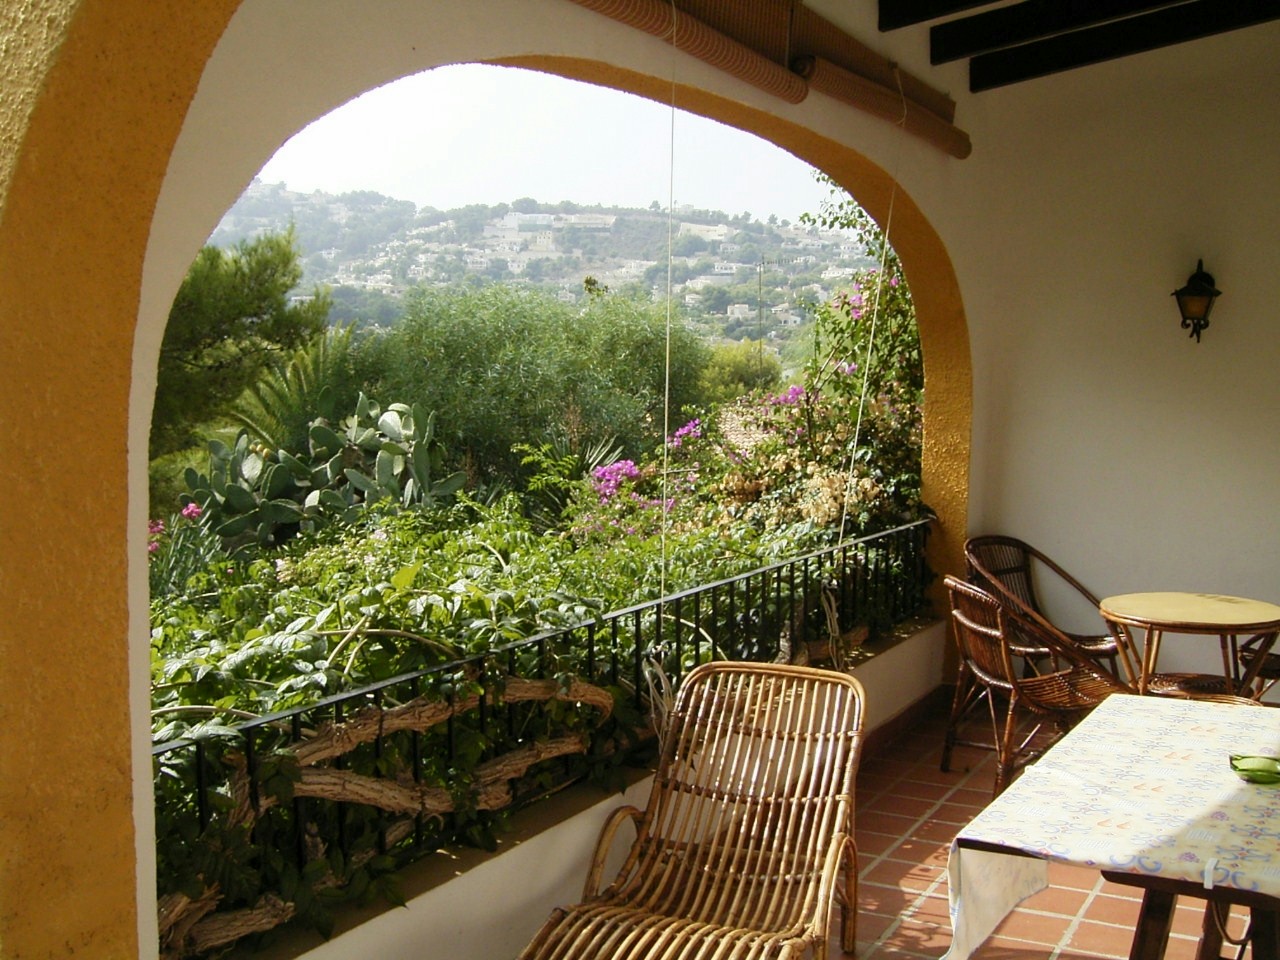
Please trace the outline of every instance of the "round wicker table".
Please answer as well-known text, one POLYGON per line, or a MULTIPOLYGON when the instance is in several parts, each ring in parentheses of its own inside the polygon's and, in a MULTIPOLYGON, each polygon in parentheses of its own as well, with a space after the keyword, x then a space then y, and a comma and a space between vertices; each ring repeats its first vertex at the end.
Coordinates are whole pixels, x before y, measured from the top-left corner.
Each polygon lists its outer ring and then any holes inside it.
POLYGON ((1219 636, 1227 694, 1254 695, 1254 682, 1280 632, 1280 605, 1240 597, 1203 593, 1173 592, 1151 592, 1119 595, 1103 599, 1099 605, 1100 614, 1111 625, 1121 642, 1121 660, 1139 694, 1151 693, 1160 648, 1164 633, 1219 636), (1239 652, 1242 636, 1252 652, 1247 668, 1241 673, 1239 652), (1145 632, 1141 651, 1135 650, 1129 628, 1140 628, 1145 632))

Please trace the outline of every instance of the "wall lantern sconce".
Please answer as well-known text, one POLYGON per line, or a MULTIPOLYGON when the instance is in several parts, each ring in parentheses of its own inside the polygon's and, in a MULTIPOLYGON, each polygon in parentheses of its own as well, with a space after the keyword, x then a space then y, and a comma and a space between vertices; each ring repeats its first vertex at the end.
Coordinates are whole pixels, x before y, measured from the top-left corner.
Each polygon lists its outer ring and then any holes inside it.
POLYGON ((1181 315, 1181 327, 1188 330, 1199 344, 1202 332, 1209 324, 1209 316, 1215 299, 1221 293, 1214 285, 1214 278, 1203 270, 1203 261, 1199 259, 1196 271, 1189 277, 1185 286, 1173 292, 1181 315))

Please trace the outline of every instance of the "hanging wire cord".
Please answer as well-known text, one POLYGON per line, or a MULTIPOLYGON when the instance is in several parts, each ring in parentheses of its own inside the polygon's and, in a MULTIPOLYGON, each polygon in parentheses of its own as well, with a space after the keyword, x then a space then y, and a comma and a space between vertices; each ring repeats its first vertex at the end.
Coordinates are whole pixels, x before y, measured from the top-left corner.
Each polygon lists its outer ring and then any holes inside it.
POLYGON ((678 11, 675 0, 671 0, 671 60, 667 224, 667 261, 664 351, 663 433, 661 499, 662 521, 660 527, 660 571, 659 596, 665 596, 668 567, 668 547, 667 536, 670 523, 671 503, 669 493, 670 453, 670 414, 673 293, 674 196, 675 144, 677 84, 676 79, 676 40, 678 11))
POLYGON ((893 62, 892 69, 902 107, 902 114, 897 123, 899 130, 891 179, 891 188, 881 247, 881 253, 871 313, 871 323, 862 361, 862 381, 843 499, 838 544, 843 547, 847 536, 849 504, 856 491, 855 471, 857 455, 869 387, 872 351, 875 341, 883 291, 886 284, 886 271, 902 152, 908 114, 908 106, 898 65, 893 62))

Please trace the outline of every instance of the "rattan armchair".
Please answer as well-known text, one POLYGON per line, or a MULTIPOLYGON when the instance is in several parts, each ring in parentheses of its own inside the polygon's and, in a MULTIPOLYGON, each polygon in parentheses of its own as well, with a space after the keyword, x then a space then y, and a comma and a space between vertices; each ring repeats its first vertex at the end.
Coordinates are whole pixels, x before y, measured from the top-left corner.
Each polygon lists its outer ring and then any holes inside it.
MULTIPOLYGON (((1115 636, 1108 634, 1077 634, 1062 630, 1054 625, 1042 607, 1036 585, 1039 578, 1046 576, 1054 577, 1096 612, 1101 601, 1061 566, 1039 550, 1024 541, 1009 536, 985 535, 970 538, 965 545, 968 579, 994 595, 998 600, 1034 621, 1039 621, 1089 655, 1108 662, 1113 675, 1117 674, 1118 641, 1115 636)), ((1044 646, 1043 630, 1037 629, 1021 640, 1025 646, 1044 646)))
MULTIPOLYGON (((1079 634, 1064 631, 1051 621, 1041 606, 1036 587, 1038 576, 1053 576, 1096 611, 1101 601, 1063 568, 1042 552, 1023 541, 1009 536, 985 535, 971 538, 966 542, 965 551, 969 579, 988 590, 1015 615, 1012 622, 1022 645, 1050 647, 1059 650, 1069 646, 1109 665, 1111 675, 1130 687, 1136 683, 1136 676, 1123 676, 1118 670, 1117 659, 1127 664, 1127 671, 1132 673, 1138 661, 1134 640, 1123 625, 1115 624, 1115 633, 1079 634)), ((1198 673, 1160 673, 1149 678, 1146 691, 1154 695, 1189 697, 1213 696, 1227 693, 1228 685, 1224 676, 1198 673)))
MULTIPOLYGON (((949 593, 954 633, 962 668, 984 690, 993 732, 991 741, 964 741, 967 745, 996 750, 997 771, 993 795, 1000 794, 1017 771, 1059 738, 1076 721, 1112 693, 1129 693, 1127 687, 1090 657, 1069 645, 1060 650, 1051 645, 1048 650, 1049 668, 1030 675, 1018 668, 1016 646, 1010 639, 1021 636, 1024 626, 996 597, 971 583, 949 576, 944 580, 949 593)), ((948 732, 948 749, 957 743, 952 729, 948 732)))
POLYGON ((694 668, 681 685, 667 731, 647 808, 620 807, 604 825, 581 904, 556 910, 521 955, 520 960, 755 958, 825 957, 832 903, 841 902, 843 950, 853 953, 856 937, 856 854, 853 838, 853 793, 861 740, 863 691, 849 675, 795 666, 717 662, 694 668), (634 820, 636 836, 616 877, 601 889, 604 864, 619 825, 634 820))

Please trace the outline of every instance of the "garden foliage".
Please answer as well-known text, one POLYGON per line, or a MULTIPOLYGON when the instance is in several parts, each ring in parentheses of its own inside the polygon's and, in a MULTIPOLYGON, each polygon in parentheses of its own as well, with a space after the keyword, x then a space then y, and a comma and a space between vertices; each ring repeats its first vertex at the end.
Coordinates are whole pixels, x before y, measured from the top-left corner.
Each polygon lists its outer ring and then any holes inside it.
MULTIPOLYGON (((240 403, 243 429, 232 442, 212 440, 207 470, 190 470, 183 509, 151 524, 153 737, 220 745, 223 767, 243 764, 234 724, 421 669, 481 658, 431 680, 419 695, 443 700, 474 695, 493 651, 533 635, 919 517, 922 370, 910 301, 900 267, 860 211, 837 204, 822 211, 822 224, 860 227, 884 268, 862 273, 844 293, 813 311, 813 348, 801 381, 707 408, 695 405, 708 354, 689 334, 672 330, 669 384, 665 320, 652 309, 602 292, 581 312, 506 288, 422 292, 393 330, 337 335, 279 364, 240 403), (664 409, 686 411, 669 425, 664 409)), ((191 824, 195 757, 176 751, 157 761, 160 892, 197 899, 216 887, 224 907, 284 897, 293 912, 324 928, 333 902, 395 892, 386 878, 395 861, 379 845, 381 814, 345 812, 348 848, 366 851, 358 862, 330 849, 312 851, 302 870, 260 834, 231 785, 212 791, 224 825, 197 843, 191 824)), ((516 711, 502 732, 461 718, 451 721, 448 750, 433 732, 347 759, 349 774, 405 779, 411 766, 419 783, 451 793, 453 830, 487 844, 501 815, 479 807, 471 788, 494 753, 570 736, 586 745, 575 763, 607 778, 640 718, 627 714, 625 692, 611 688, 616 708, 607 719, 562 701, 516 711)), ((502 659, 504 675, 554 678, 563 694, 583 675, 584 649, 529 649, 502 659)), ((255 795, 288 805, 304 776, 279 731, 258 768, 255 795)))

